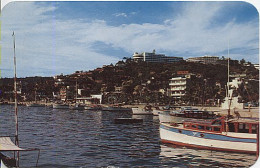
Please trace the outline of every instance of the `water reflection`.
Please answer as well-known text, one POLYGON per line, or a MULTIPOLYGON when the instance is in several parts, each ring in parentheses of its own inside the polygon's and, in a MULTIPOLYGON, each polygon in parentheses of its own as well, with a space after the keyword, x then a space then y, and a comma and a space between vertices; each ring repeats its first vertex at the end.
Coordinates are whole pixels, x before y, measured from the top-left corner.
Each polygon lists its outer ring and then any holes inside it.
POLYGON ((205 150, 198 150, 182 147, 165 144, 160 146, 161 148, 160 157, 163 161, 164 162, 170 162, 172 163, 179 162, 181 159, 182 161, 183 166, 196 167, 248 167, 252 166, 255 162, 256 160, 256 156, 254 155, 243 154, 229 153, 215 151, 205 150))

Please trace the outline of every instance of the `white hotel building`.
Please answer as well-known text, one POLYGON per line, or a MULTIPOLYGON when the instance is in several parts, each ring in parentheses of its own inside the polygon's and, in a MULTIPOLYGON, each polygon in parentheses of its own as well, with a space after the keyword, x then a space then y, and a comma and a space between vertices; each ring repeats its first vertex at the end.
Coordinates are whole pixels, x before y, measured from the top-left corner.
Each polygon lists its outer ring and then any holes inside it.
POLYGON ((170 84, 169 82, 170 90, 170 96, 174 98, 176 101, 176 99, 180 99, 181 97, 185 95, 185 91, 187 82, 187 78, 181 77, 177 77, 170 79, 170 84))
POLYGON ((138 62, 139 61, 151 62, 162 63, 172 63, 176 62, 183 61, 183 58, 181 57, 174 57, 166 56, 163 54, 156 54, 154 49, 152 53, 146 52, 144 52, 140 54, 136 52, 133 55, 133 59, 138 62))

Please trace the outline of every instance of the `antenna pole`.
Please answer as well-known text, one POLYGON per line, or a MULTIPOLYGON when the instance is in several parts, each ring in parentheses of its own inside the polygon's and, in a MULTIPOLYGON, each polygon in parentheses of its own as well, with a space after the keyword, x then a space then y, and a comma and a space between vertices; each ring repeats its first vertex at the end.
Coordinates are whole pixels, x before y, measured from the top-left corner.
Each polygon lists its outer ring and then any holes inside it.
MULTIPOLYGON (((15 118, 16 128, 15 139, 15 143, 18 147, 19 146, 18 131, 18 114, 17 99, 17 83, 16 68, 16 60, 15 45, 15 34, 14 31, 12 35, 13 37, 14 54, 14 89, 15 105, 15 118)), ((17 151, 16 165, 19 167, 19 151, 17 151)))

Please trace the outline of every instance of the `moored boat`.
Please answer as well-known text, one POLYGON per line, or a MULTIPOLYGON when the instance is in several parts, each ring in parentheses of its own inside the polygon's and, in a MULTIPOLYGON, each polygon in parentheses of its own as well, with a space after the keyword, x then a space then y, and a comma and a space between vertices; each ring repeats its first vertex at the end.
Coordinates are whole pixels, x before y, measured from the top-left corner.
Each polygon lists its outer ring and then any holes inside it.
POLYGON ((203 110, 198 110, 197 108, 189 107, 183 107, 179 110, 169 111, 161 111, 159 114, 159 118, 160 122, 165 123, 163 122, 170 123, 179 123, 183 122, 183 120, 188 118, 205 119, 214 119, 216 115, 215 116, 214 112, 203 110))
POLYGON ((75 110, 84 110, 85 106, 86 105, 78 104, 77 103, 71 106, 69 106, 70 109, 75 110))
POLYGON ((53 105, 53 109, 69 109, 69 105, 68 104, 54 103, 53 105))
POLYGON ((131 109, 133 110, 132 111, 133 115, 153 115, 153 110, 152 109, 148 109, 142 108, 144 109, 136 107, 131 109))
POLYGON ((109 111, 113 112, 120 111, 131 111, 131 108, 126 108, 119 105, 114 105, 112 106, 103 107, 102 110, 103 111, 109 111))
POLYGON ((167 143, 194 148, 224 151, 231 152, 238 152, 245 153, 256 154, 257 150, 257 131, 259 124, 259 119, 227 119, 224 117, 213 120, 205 120, 191 119, 179 124, 175 123, 160 123, 160 136, 162 142, 167 143))
POLYGON ((29 104, 26 104, 27 107, 45 107, 45 104, 33 103, 29 104))
POLYGON ((102 106, 101 105, 97 105, 93 104, 95 105, 87 105, 83 108, 86 110, 92 110, 90 111, 94 110, 92 111, 102 110, 102 106))

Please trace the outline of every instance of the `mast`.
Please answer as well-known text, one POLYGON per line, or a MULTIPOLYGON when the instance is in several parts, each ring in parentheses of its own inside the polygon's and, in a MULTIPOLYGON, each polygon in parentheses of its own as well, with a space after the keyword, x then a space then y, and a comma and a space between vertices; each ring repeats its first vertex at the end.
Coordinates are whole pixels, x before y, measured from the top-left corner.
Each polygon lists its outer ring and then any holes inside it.
POLYGON ((75 101, 76 105, 77 103, 78 90, 77 77, 76 79, 76 88, 75 101))
POLYGON ((230 116, 230 109, 232 98, 232 97, 230 99, 230 96, 231 96, 229 92, 229 82, 230 78, 229 80, 230 75, 229 77, 230 69, 230 65, 229 67, 230 62, 229 49, 229 39, 228 42, 228 75, 227 73, 228 76, 227 81, 228 79, 227 84, 227 94, 229 102, 228 105, 228 120, 230 116))
MULTIPOLYGON (((15 141, 15 145, 18 146, 19 146, 18 131, 18 114, 17 99, 17 84, 16 69, 16 60, 15 45, 15 34, 14 31, 12 35, 13 37, 14 54, 14 89, 15 105, 15 120, 16 126, 15 141)), ((19 166, 19 151, 17 151, 16 166, 19 166)))

